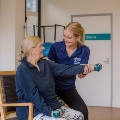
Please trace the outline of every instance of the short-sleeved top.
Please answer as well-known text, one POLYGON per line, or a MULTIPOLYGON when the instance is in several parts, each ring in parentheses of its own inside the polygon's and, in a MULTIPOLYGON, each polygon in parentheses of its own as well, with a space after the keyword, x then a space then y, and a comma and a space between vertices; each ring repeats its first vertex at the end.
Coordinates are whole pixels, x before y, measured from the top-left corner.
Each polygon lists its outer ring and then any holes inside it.
MULTIPOLYGON (((42 59, 38 61, 38 65, 40 69, 40 71, 38 71, 36 67, 27 61, 24 57, 20 65, 18 66, 16 74, 16 92, 18 97, 18 101, 19 103, 28 102, 32 102, 34 105, 34 116, 38 115, 38 114, 42 113, 48 116, 52 116, 51 115, 52 110, 59 109, 61 106, 62 105, 58 102, 56 92, 55 94, 55 89, 54 76, 61 77, 69 76, 68 77, 72 74, 73 75, 75 75, 84 71, 84 66, 77 65, 73 65, 65 66, 67 65, 62 65, 46 60, 42 59)), ((16 112, 17 116, 19 120, 29 120, 27 119, 28 115, 28 107, 17 107, 16 112)))
MULTIPOLYGON (((88 64, 88 62, 90 54, 90 49, 86 46, 85 45, 79 46, 78 44, 76 51, 69 57, 66 50, 66 46, 64 41, 59 41, 61 42, 56 42, 51 46, 48 56, 48 58, 56 63, 68 65, 83 64, 88 64)), ((75 88, 75 85, 76 75, 68 77, 55 78, 55 84, 56 90, 64 90, 72 88, 75 88)))

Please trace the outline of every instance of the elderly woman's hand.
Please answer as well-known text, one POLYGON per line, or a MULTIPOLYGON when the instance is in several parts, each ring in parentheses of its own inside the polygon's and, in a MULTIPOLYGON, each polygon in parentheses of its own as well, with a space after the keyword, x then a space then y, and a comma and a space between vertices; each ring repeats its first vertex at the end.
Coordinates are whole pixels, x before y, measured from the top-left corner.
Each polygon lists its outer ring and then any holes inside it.
POLYGON ((80 78, 84 78, 88 73, 90 73, 94 71, 94 65, 89 64, 91 65, 86 64, 84 68, 84 72, 80 74, 78 74, 79 79, 80 78))
POLYGON ((85 65, 84 72, 81 74, 86 75, 89 73, 93 72, 94 70, 94 65, 90 64, 91 65, 86 64, 88 65, 85 65))

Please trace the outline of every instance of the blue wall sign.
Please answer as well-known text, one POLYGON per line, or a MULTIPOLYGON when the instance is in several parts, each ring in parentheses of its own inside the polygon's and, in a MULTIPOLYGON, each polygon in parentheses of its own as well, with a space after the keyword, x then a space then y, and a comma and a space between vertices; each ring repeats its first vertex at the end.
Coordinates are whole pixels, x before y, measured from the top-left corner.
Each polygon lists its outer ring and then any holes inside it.
POLYGON ((85 40, 111 40, 111 34, 109 33, 104 33, 100 34, 85 34, 85 40))

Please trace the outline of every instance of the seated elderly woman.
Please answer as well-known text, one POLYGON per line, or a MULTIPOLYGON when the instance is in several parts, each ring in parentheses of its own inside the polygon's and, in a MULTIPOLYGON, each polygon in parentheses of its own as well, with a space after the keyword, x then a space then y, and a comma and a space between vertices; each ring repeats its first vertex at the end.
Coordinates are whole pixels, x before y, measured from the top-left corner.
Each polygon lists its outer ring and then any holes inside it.
MULTIPOLYGON (((17 67, 16 78, 16 90, 18 98, 18 102, 20 103, 25 102, 29 102, 33 103, 34 107, 34 116, 33 120, 56 120, 54 119, 63 120, 84 120, 84 117, 82 113, 69 108, 59 102, 58 98, 55 92, 55 88, 54 77, 67 77, 72 75, 81 74, 87 74, 93 71, 95 66, 91 65, 69 65, 71 66, 61 65, 48 60, 42 59, 43 57, 42 50, 43 52, 44 48, 42 45, 41 40, 39 37, 35 36, 27 36, 22 43, 21 47, 21 51, 18 55, 18 61, 22 63, 17 67), (53 114, 55 110, 59 110, 60 115, 58 118, 54 118, 53 114)), ((17 107, 16 112, 18 119, 19 120, 28 120, 28 107, 17 107)))

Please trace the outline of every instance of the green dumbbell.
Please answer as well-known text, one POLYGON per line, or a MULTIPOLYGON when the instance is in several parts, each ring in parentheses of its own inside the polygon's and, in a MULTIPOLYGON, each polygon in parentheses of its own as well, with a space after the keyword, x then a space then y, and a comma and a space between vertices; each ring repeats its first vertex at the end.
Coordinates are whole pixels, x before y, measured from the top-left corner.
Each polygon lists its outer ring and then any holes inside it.
POLYGON ((102 64, 98 63, 99 64, 95 64, 94 67, 94 71, 98 71, 99 72, 102 68, 102 64))

